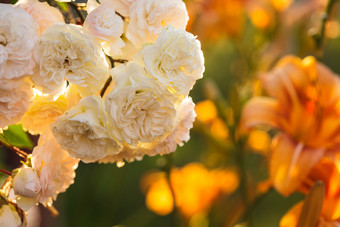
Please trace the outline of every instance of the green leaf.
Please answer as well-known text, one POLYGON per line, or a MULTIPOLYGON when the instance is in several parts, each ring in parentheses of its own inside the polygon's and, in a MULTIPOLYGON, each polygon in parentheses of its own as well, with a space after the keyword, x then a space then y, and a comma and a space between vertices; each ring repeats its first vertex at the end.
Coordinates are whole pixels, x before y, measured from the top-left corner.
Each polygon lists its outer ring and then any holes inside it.
POLYGON ((26 132, 23 129, 21 124, 16 124, 18 125, 12 125, 7 128, 9 129, 2 131, 4 132, 0 134, 0 141, 7 145, 11 145, 22 149, 32 149, 33 147, 33 143, 30 139, 26 132))
POLYGON ((67 3, 63 2, 60 2, 56 1, 56 4, 60 7, 63 12, 67 12, 68 11, 68 7, 67 3))

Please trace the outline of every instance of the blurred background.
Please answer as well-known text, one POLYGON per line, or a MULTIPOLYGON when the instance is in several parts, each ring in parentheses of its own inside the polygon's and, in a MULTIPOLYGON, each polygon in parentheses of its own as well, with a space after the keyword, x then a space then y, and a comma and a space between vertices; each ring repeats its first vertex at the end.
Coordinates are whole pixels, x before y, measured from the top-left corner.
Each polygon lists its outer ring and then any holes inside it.
MULTIPOLYGON (((197 82, 190 95, 196 104, 197 118, 191 131, 191 140, 173 154, 166 156, 145 157, 140 161, 128 163, 121 167, 107 164, 79 164, 75 181, 66 192, 59 195, 55 205, 60 214, 53 218, 46 209, 40 206, 36 213, 41 219, 40 226, 70 226, 161 227, 186 226, 195 227, 242 226, 265 227, 278 226, 281 218, 296 202, 302 200, 303 196, 297 193, 287 198, 280 195, 271 188, 268 182, 268 166, 267 159, 272 133, 270 129, 254 130, 245 136, 240 136, 239 119, 243 104, 252 97, 262 92, 258 76, 271 69, 280 57, 291 54, 303 57, 310 55, 320 57, 321 47, 323 51, 323 62, 335 72, 340 74, 340 32, 338 3, 333 9, 325 30, 325 46, 316 45, 315 38, 320 29, 322 14, 328 1, 316 0, 185 0, 190 18, 187 30, 196 35, 201 42, 205 60, 205 68, 204 78, 197 82)), ((21 164, 11 152, 0 152, 1 169, 13 169, 21 164)))

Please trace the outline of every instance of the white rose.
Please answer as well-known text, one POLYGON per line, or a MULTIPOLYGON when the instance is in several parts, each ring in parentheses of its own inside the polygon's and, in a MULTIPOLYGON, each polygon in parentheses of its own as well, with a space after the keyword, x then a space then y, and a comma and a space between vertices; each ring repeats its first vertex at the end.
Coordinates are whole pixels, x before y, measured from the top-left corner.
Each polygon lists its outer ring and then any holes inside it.
POLYGON ((85 21, 83 26, 86 29, 101 42, 104 49, 107 54, 112 55, 119 53, 120 49, 125 45, 120 37, 123 32, 123 21, 121 17, 116 14, 114 4, 107 0, 102 3, 96 8, 88 14, 85 21))
POLYGON ((53 200, 55 200, 58 194, 63 192, 74 182, 75 174, 75 169, 77 168, 79 160, 71 158, 68 153, 60 147, 50 130, 46 130, 40 137, 38 142, 38 146, 33 149, 32 156, 32 168, 38 173, 41 189, 39 193, 39 202, 47 206, 52 205, 53 200))
POLYGON ((148 78, 145 69, 141 66, 133 62, 130 62, 125 65, 121 65, 115 68, 111 71, 113 78, 116 83, 114 90, 107 95, 105 99, 106 110, 108 111, 110 128, 114 137, 118 139, 121 144, 125 142, 131 145, 135 145, 139 143, 151 143, 164 138, 174 129, 174 122, 176 115, 175 103, 177 101, 173 95, 168 92, 166 88, 161 86, 151 78, 148 78))
POLYGON ((0 129, 18 122, 27 110, 29 106, 32 96, 33 96, 31 88, 29 84, 23 80, 0 80, 0 129))
POLYGON ((102 51, 99 43, 85 30, 80 26, 69 24, 53 24, 45 30, 34 52, 34 58, 37 64, 34 72, 31 77, 34 83, 40 87, 44 93, 55 94, 59 92, 63 88, 65 79, 71 83, 78 86, 83 96, 99 93, 108 76, 108 64, 102 51))
POLYGON ((103 100, 98 96, 89 96, 80 100, 78 104, 69 110, 63 115, 58 118, 52 125, 52 131, 60 145, 66 150, 67 150, 72 157, 81 159, 83 162, 87 163, 96 161, 110 154, 120 153, 121 147, 114 139, 110 137, 107 128, 106 115, 103 100))
POLYGON ((59 22, 64 22, 64 18, 60 11, 56 8, 51 6, 46 2, 40 2, 37 0, 20 0, 15 4, 18 6, 22 8, 34 18, 38 24, 40 29, 40 35, 41 33, 42 35, 46 28, 54 23, 59 22))
POLYGON ((5 227, 22 227, 23 225, 22 219, 21 218, 15 206, 9 203, 7 204, 5 204, 1 205, 0 210, 0 226, 5 227))
POLYGON ((131 4, 129 9, 130 13, 130 23, 127 28, 126 36, 135 46, 140 47, 145 43, 149 43, 154 41, 158 37, 163 27, 169 24, 179 28, 185 29, 189 18, 188 15, 185 4, 182 0, 137 0, 131 4))
POLYGON ((41 188, 38 176, 34 169, 29 167, 25 167, 20 169, 19 168, 18 172, 13 179, 12 184, 12 186, 16 195, 19 195, 30 198, 38 197, 39 192, 41 188))
POLYGON ((28 210, 37 203, 38 203, 40 194, 41 187, 39 177, 36 171, 32 168, 26 167, 22 167, 24 168, 19 169, 18 173, 15 176, 12 181, 12 186, 16 196, 17 203, 20 207, 22 209, 26 211, 28 210))
POLYGON ((200 43, 191 33, 189 33, 182 29, 178 29, 171 26, 165 26, 154 44, 147 45, 139 51, 141 52, 136 56, 140 58, 145 67, 156 80, 167 87, 171 91, 182 97, 187 96, 198 78, 202 78, 204 69, 204 59, 200 43))
POLYGON ((138 160, 138 161, 142 160, 143 156, 146 154, 147 150, 142 148, 134 148, 127 146, 125 146, 122 150, 122 151, 117 154, 111 155, 109 155, 102 159, 98 160, 99 163, 105 163, 103 164, 112 163, 117 163, 117 166, 120 167, 124 165, 125 161, 130 162, 134 162, 132 161, 138 160))
POLYGON ((39 38, 39 27, 33 18, 23 9, 7 4, 0 4, 0 22, 1 20, 0 29, 0 79, 11 79, 21 77, 31 72, 34 66, 34 62, 32 58, 33 49, 35 46, 39 38))
POLYGON ((190 139, 190 130, 193 126, 194 121, 196 116, 194 109, 195 105, 190 97, 186 97, 178 108, 177 115, 177 123, 175 128, 166 138, 162 140, 157 143, 141 143, 136 146, 125 146, 120 153, 113 155, 107 156, 99 161, 99 163, 117 163, 117 166, 123 165, 125 161, 130 162, 137 160, 141 160, 144 155, 153 156, 158 154, 162 155, 171 153, 176 151, 177 145, 181 146, 190 139))
POLYGON ((178 112, 177 121, 177 125, 173 132, 163 141, 156 145, 148 154, 149 156, 153 156, 157 154, 167 154, 171 153, 175 151, 178 145, 183 146, 185 142, 189 141, 190 137, 190 130, 193 126, 194 121, 196 116, 194 109, 195 105, 190 97, 186 97, 182 102, 178 112))

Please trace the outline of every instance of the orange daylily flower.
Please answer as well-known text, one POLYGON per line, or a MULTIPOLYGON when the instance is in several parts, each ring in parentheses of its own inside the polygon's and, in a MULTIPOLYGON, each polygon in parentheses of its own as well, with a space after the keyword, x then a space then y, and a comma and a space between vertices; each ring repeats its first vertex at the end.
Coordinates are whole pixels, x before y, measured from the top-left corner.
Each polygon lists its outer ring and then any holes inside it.
POLYGON ((275 188, 284 195, 288 195, 295 191, 311 170, 325 155, 333 154, 340 146, 340 81, 336 74, 322 64, 317 62, 313 57, 307 57, 302 60, 298 57, 288 56, 279 61, 274 70, 261 78, 264 89, 270 97, 254 97, 246 104, 243 110, 241 123, 243 128, 252 128, 259 125, 266 125, 279 129, 281 132, 274 137, 272 144, 270 158, 270 178, 275 188))
MULTIPOLYGON (((338 165, 334 162, 328 158, 324 158, 311 170, 307 178, 303 182, 299 190, 307 194, 310 189, 315 183, 317 181, 323 181, 326 190, 324 200, 322 204, 322 208, 317 227, 325 227, 340 226, 340 169, 338 165)), ((302 210, 303 202, 300 202, 291 209, 287 213, 281 220, 280 227, 292 227, 296 226, 302 210)))

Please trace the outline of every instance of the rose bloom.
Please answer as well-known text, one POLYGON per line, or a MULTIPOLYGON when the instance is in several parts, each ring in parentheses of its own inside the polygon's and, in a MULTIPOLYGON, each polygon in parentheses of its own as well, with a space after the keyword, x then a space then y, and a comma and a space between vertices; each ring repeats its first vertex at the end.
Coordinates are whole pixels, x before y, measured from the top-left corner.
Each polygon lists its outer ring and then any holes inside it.
POLYGON ((103 101, 99 96, 89 96, 80 100, 78 104, 67 111, 54 122, 51 126, 54 135, 61 146, 66 150, 67 150, 72 157, 81 159, 85 163, 93 162, 103 158, 109 155, 118 153, 121 149, 121 147, 114 139, 109 136, 105 109, 103 101))
POLYGON ((255 97, 246 104, 243 110, 241 123, 243 128, 252 128, 259 125, 266 125, 276 128, 281 131, 274 138, 272 144, 270 158, 270 178, 275 188, 284 195, 288 195, 295 191, 311 170, 324 156, 332 156, 339 150, 340 138, 340 123, 339 119, 340 113, 340 81, 337 75, 321 63, 319 63, 312 57, 307 57, 302 60, 296 57, 288 56, 278 62, 277 66, 272 71, 261 77, 264 88, 270 97, 255 97))
POLYGON ((33 18, 23 9, 7 4, 0 4, 0 22, 1 20, 0 29, 0 79, 11 79, 21 77, 31 72, 34 65, 32 57, 33 50, 39 38, 39 27, 33 18))
POLYGON ((123 148, 119 153, 111 155, 109 155, 102 159, 98 160, 99 163, 105 163, 103 164, 112 163, 116 163, 118 167, 122 167, 125 163, 125 161, 129 162, 138 161, 142 160, 143 156, 148 152, 148 150, 140 147, 132 147, 127 145, 123 147, 123 148))
POLYGON ((171 91, 180 96, 187 96, 190 90, 191 90, 197 79, 202 78, 204 69, 204 59, 200 43, 193 35, 182 29, 177 29, 171 26, 165 26, 154 44, 146 45, 140 52, 140 57, 145 66, 145 67, 156 80, 167 87, 171 91))
POLYGON ((60 11, 56 8, 51 6, 46 2, 40 2, 37 0, 20 0, 15 4, 18 6, 24 9, 28 13, 35 19, 39 26, 40 31, 40 35, 42 35, 46 28, 53 24, 57 22, 64 22, 64 18, 60 11))
POLYGON ((177 145, 182 146, 184 145, 184 142, 188 142, 190 138, 190 130, 193 126, 193 123, 195 119, 196 115, 195 110, 194 112, 195 105, 190 97, 186 97, 182 102, 178 111, 177 121, 177 125, 173 132, 163 141, 156 145, 153 150, 147 154, 151 156, 158 154, 167 154, 171 153, 175 151, 177 147, 177 145))
POLYGON ((86 29, 101 42, 106 53, 110 55, 118 54, 120 49, 125 45, 120 37, 123 32, 123 21, 121 17, 116 14, 114 6, 111 2, 106 0, 102 2, 99 6, 90 12, 86 18, 83 26, 86 29))
POLYGON ((79 160, 71 158, 68 153, 60 147, 50 130, 46 130, 40 137, 38 141, 38 145, 33 150, 31 159, 32 167, 25 166, 19 169, 19 171, 14 177, 12 183, 16 197, 17 203, 22 209, 27 210, 33 206, 38 202, 42 203, 45 206, 51 206, 58 194, 64 192, 74 181, 76 167, 77 168, 79 160))
POLYGON ((42 96, 37 95, 29 107, 29 108, 22 118, 21 122, 24 128, 32 134, 39 134, 45 131, 56 119, 58 117, 64 113, 67 109, 67 104, 66 100, 64 96, 59 96, 59 98, 55 100, 51 99, 50 97, 42 96))
POLYGON ((130 62, 125 65, 121 65, 115 68, 111 71, 113 78, 116 83, 114 90, 107 95, 105 99, 106 110, 108 111, 109 126, 113 136, 121 143, 126 143, 134 146, 140 143, 153 143, 165 138, 174 128, 176 113, 175 104, 177 100, 166 88, 161 86, 151 78, 148 78, 147 73, 143 67, 134 62, 130 62))
POLYGON ((75 174, 75 170, 78 166, 79 160, 73 158, 69 156, 68 152, 62 149, 52 134, 50 130, 46 130, 40 137, 38 142, 38 146, 33 149, 32 156, 32 167, 38 171, 39 181, 40 179, 41 190, 39 200, 39 202, 49 207, 56 198, 59 193, 65 192, 68 187, 74 182, 75 174))
POLYGON ((24 166, 25 167, 19 169, 17 173, 15 175, 12 181, 12 186, 15 194, 15 198, 17 203, 19 207, 25 211, 27 211, 33 206, 39 202, 39 198, 41 189, 40 180, 39 181, 38 171, 30 167, 24 166))
POLYGON ((44 93, 55 94, 61 91, 67 79, 71 84, 75 84, 83 97, 92 94, 99 94, 100 91, 108 76, 108 64, 102 51, 99 43, 85 30, 80 26, 69 24, 53 24, 45 30, 38 45, 37 46, 34 53, 34 58, 37 64, 34 72, 31 77, 33 81, 44 93))
POLYGON ((169 24, 177 28, 185 29, 188 21, 188 15, 185 4, 182 0, 164 0, 160 1, 156 0, 137 0, 130 5, 130 22, 127 28, 126 37, 137 47, 141 47, 145 43, 149 43, 155 41, 161 31, 163 27, 169 24))
POLYGON ((33 96, 31 88, 29 84, 23 80, 0 80, 0 129, 10 125, 17 123, 28 109, 32 96, 33 96))

